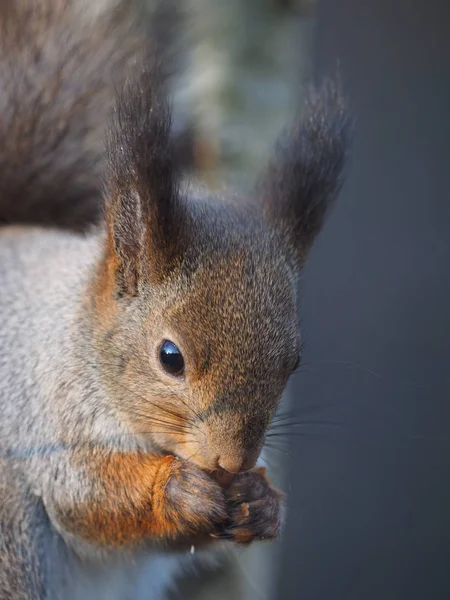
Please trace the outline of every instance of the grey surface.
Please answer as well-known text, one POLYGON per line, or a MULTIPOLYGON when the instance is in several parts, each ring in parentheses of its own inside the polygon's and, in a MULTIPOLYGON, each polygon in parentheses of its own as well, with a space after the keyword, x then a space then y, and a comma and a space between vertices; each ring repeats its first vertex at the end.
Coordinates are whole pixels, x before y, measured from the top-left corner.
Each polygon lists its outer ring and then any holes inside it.
POLYGON ((324 0, 319 3, 319 27, 316 42, 320 69, 332 66, 339 56, 344 84, 358 114, 354 158, 345 190, 312 256, 303 282, 304 366, 294 381, 294 396, 303 420, 316 422, 295 429, 305 435, 293 440, 291 471, 291 516, 284 540, 283 568, 276 597, 285 600, 409 600, 450 598, 450 433, 450 9, 448 1, 324 0))

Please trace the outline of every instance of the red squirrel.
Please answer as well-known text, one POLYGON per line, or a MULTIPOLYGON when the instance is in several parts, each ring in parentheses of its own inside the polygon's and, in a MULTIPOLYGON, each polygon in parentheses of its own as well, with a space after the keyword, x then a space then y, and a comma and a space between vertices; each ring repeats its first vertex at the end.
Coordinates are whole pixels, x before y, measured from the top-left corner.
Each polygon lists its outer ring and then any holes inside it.
POLYGON ((298 278, 308 253, 341 186, 347 143, 347 118, 339 89, 329 82, 310 92, 296 120, 281 134, 272 157, 250 197, 210 197, 207 192, 187 187, 176 163, 171 136, 171 110, 160 60, 141 51, 139 39, 126 36, 123 14, 86 20, 72 0, 13 0, 0 6, 1 55, 0 88, 0 255, 0 379, 0 598, 70 598, 73 587, 68 583, 75 556, 83 556, 83 566, 110 551, 124 555, 135 550, 153 556, 193 544, 213 549, 216 540, 244 543, 275 538, 280 533, 282 496, 256 464, 285 385, 299 362, 298 278), (104 155, 91 137, 106 127, 104 155), (81 223, 98 219, 97 225, 80 235, 81 223), (18 457, 11 448, 24 449, 18 457))

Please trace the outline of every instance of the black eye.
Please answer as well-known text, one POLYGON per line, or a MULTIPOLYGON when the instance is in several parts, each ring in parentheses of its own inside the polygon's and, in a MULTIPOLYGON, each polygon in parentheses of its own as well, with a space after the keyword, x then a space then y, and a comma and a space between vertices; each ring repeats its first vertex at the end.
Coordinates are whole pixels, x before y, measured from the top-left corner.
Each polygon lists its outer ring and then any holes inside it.
POLYGON ((163 367, 166 372, 172 375, 181 376, 184 371, 184 360, 182 355, 178 347, 174 343, 169 340, 164 340, 161 346, 160 353, 160 360, 163 367))

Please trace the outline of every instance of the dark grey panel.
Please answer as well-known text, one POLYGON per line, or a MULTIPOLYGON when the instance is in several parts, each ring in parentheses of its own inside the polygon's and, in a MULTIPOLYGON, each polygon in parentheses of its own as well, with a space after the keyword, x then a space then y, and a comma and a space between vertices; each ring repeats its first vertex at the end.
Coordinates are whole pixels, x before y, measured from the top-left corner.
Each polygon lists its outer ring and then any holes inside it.
POLYGON ((309 600, 450 599, 450 192, 450 5, 444 1, 324 0, 319 5, 317 44, 319 70, 329 69, 339 57, 344 84, 358 116, 353 160, 343 194, 313 253, 303 282, 304 366, 294 381, 294 395, 303 421, 314 422, 294 429, 305 434, 292 442, 290 524, 285 534, 284 556, 278 598, 309 600))

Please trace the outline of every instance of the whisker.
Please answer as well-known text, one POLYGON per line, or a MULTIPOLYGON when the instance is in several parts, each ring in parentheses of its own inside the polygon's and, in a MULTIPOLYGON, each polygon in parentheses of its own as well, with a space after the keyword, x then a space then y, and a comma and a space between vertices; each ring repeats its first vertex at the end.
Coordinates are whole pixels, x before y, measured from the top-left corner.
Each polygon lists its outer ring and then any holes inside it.
POLYGON ((267 432, 276 432, 280 430, 284 430, 288 431, 288 428, 292 427, 292 428, 308 426, 313 425, 318 425, 323 426, 327 425, 336 426, 341 426, 345 427, 345 424, 331 421, 309 420, 311 421, 301 421, 293 423, 284 424, 284 423, 280 424, 270 425, 267 432))
MULTIPOLYGON (((140 400, 145 403, 150 404, 156 408, 179 419, 180 418, 180 414, 174 411, 170 410, 165 406, 160 405, 144 397, 120 383, 119 382, 120 387, 129 393, 134 394, 134 396, 140 400)), ((204 433, 201 428, 197 426, 194 422, 190 421, 189 424, 190 426, 196 428, 200 432, 204 433)), ((189 406, 186 403, 185 406, 189 406)))
POLYGON ((200 413, 199 413, 185 401, 182 398, 178 397, 178 401, 182 401, 181 402, 189 411, 190 409, 196 418, 197 418, 202 422, 204 422, 204 420, 200 413))
POLYGON ((290 438, 303 438, 307 436, 320 436, 332 440, 329 435, 330 431, 311 431, 310 427, 324 426, 345 435, 359 443, 370 444, 384 444, 389 443, 400 444, 415 441, 450 444, 450 438, 443 436, 431 436, 396 430, 385 429, 377 431, 367 427, 362 427, 363 431, 351 429, 348 425, 342 423, 320 422, 316 424, 309 424, 305 423, 305 429, 298 431, 274 432, 267 432, 267 439, 271 440, 278 437, 277 442, 288 443, 290 438))
POLYGON ((291 453, 284 448, 279 447, 275 445, 269 444, 266 443, 265 446, 268 450, 274 450, 279 452, 285 455, 286 456, 291 457, 291 453))
MULTIPOLYGON (((269 458, 266 453, 266 455, 264 456, 260 456, 259 459, 261 461, 265 464, 269 472, 273 471, 277 471, 279 469, 279 465, 270 460, 269 459, 269 458)), ((264 451, 268 450, 272 450, 271 449, 270 447, 264 447, 264 451)))
POLYGON ((200 447, 196 452, 192 454, 188 457, 184 459, 182 459, 182 463, 184 464, 191 461, 191 460, 197 456, 202 449, 202 447, 200 447))
MULTIPOLYGON (((170 435, 174 433, 179 433, 177 432, 169 431, 165 430, 159 431, 146 431, 142 432, 140 431, 135 434, 131 434, 129 435, 134 435, 136 437, 137 435, 144 436, 149 436, 154 434, 159 435, 170 435)), ((177 440, 177 444, 180 443, 187 443, 192 440, 180 441, 177 440)))
POLYGON ((324 410, 328 408, 342 408, 343 406, 342 402, 337 403, 333 403, 329 403, 319 404, 312 404, 303 406, 299 406, 294 409, 289 410, 281 412, 276 412, 272 420, 272 423, 276 423, 292 418, 297 418, 304 414, 307 414, 319 410, 324 410))
POLYGON ((188 424, 176 423, 159 419, 143 413, 134 412, 133 414, 138 417, 144 420, 146 423, 151 424, 166 426, 173 430, 177 430, 180 432, 187 432, 191 431, 191 427, 188 424))
POLYGON ((180 421, 180 415, 177 420, 171 420, 160 415, 155 415, 152 413, 145 410, 134 407, 130 407, 126 409, 129 413, 135 416, 147 420, 145 421, 157 422, 186 429, 191 429, 193 424, 192 422, 188 421, 180 421))
POLYGON ((116 381, 115 383, 127 392, 133 394, 137 398, 147 404, 149 404, 177 418, 177 420, 180 416, 178 413, 169 409, 165 406, 160 405, 149 399, 139 394, 133 390, 124 385, 120 382, 116 381))
POLYGON ((301 363, 296 371, 299 372, 303 366, 326 365, 331 365, 347 367, 347 368, 362 371, 382 381, 389 380, 415 387, 416 388, 432 388, 434 384, 417 381, 417 380, 398 377, 394 377, 386 378, 386 376, 379 372, 364 365, 352 360, 336 359, 315 359, 305 363, 301 363))

